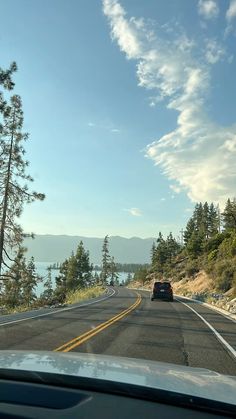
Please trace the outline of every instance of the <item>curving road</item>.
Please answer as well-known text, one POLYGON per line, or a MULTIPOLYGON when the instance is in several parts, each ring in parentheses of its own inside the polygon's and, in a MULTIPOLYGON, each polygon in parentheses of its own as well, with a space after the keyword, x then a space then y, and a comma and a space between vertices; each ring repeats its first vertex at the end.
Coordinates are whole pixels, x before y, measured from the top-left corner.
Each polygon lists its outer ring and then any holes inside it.
POLYGON ((8 316, 0 316, 0 349, 49 350, 84 352, 140 358, 206 368, 225 374, 236 375, 236 323, 222 315, 204 306, 192 302, 179 299, 172 302, 150 301, 149 292, 129 290, 123 287, 108 290, 111 296, 105 296, 64 309, 44 309, 37 311, 8 316))

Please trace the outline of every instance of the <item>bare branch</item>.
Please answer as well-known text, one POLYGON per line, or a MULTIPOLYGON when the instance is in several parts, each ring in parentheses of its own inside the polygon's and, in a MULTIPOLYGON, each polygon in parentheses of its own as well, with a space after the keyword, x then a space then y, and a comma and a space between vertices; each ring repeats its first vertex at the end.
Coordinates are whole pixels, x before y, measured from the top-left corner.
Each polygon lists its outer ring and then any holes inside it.
POLYGON ((15 262, 15 260, 11 258, 3 246, 3 250, 5 254, 10 261, 15 262))

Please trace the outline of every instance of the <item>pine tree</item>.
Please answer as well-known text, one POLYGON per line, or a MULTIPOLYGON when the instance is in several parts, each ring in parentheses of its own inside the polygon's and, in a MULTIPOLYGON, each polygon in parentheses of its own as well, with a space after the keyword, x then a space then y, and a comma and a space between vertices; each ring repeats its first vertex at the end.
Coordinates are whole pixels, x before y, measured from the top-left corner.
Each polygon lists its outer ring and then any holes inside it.
POLYGON ((28 138, 28 134, 22 133, 23 121, 23 114, 21 100, 20 96, 15 95, 10 98, 10 105, 4 105, 3 120, 0 129, 0 195, 3 197, 0 208, 0 276, 2 273, 2 266, 10 267, 4 259, 11 259, 8 253, 8 249, 12 250, 19 247, 24 237, 22 229, 15 221, 21 215, 24 203, 30 203, 36 200, 40 200, 44 199, 44 195, 39 193, 29 191, 27 183, 33 181, 32 177, 26 174, 25 171, 29 163, 24 158, 25 151, 22 143, 28 138))
POLYGON ((25 304, 29 307, 36 299, 37 298, 35 292, 38 283, 41 279, 36 273, 35 263, 33 258, 32 256, 26 267, 25 271, 22 272, 22 278, 21 282, 22 290, 22 298, 25 304))
POLYGON ((195 224, 195 228, 198 232, 202 231, 200 232, 204 231, 204 217, 203 206, 201 202, 195 205, 194 213, 193 214, 193 219, 195 224))
POLYGON ((155 263, 155 259, 156 247, 154 242, 153 242, 151 250, 151 266, 154 267, 155 263))
POLYGON ((160 272, 163 272, 163 268, 168 258, 167 245, 163 237, 161 232, 159 232, 159 235, 157 239, 157 243, 154 261, 154 265, 155 269, 156 270, 160 272))
POLYGON ((133 279, 132 274, 129 272, 126 279, 125 284, 126 285, 130 284, 130 283, 133 279))
POLYGON ((90 263, 89 256, 89 252, 84 250, 83 242, 81 241, 77 249, 76 256, 75 254, 77 270, 76 275, 76 283, 77 287, 84 287, 89 286, 92 278, 92 271, 93 267, 90 263))
POLYGON ((97 272, 95 272, 94 275, 94 283, 97 284, 99 283, 100 279, 100 278, 97 272))
POLYGON ((107 280, 109 276, 110 262, 110 258, 108 246, 109 242, 108 241, 108 235, 106 235, 104 239, 102 250, 102 268, 100 276, 101 278, 102 283, 105 284, 107 283, 107 280))
MULTIPOLYGON (((3 86, 4 89, 8 91, 13 90, 15 84, 14 83, 12 80, 12 77, 13 73, 17 71, 17 66, 15 62, 13 62, 7 70, 2 70, 4 69, 0 68, 0 86, 3 86)), ((4 97, 2 92, 0 92, 0 113, 4 114, 7 106, 7 103, 5 99, 4 101, 4 97)))
POLYGON ((229 199, 228 198, 223 214, 222 212, 223 220, 224 230, 235 230, 236 228, 236 200, 235 197, 232 201, 229 199))
POLYGON ((45 301, 50 304, 52 302, 54 293, 52 279, 51 269, 48 269, 48 272, 47 279, 44 284, 44 290, 40 297, 41 299, 41 300, 45 301))
POLYGON ((220 220, 219 209, 216 207, 215 207, 213 203, 211 203, 209 209, 209 226, 208 224, 209 230, 209 237, 213 237, 215 235, 219 232, 220 232, 220 220))
POLYGON ((192 235, 195 230, 195 223, 193 217, 191 217, 188 222, 186 228, 184 232, 184 244, 187 245, 187 244, 190 239, 192 235))
POLYGON ((67 273, 68 263, 68 259, 66 259, 60 266, 59 275, 55 278, 56 284, 56 288, 54 292, 55 297, 59 303, 64 302, 66 298, 67 288, 67 273))
POLYGON ((198 231, 194 231, 191 237, 188 241, 186 248, 188 253, 192 258, 196 258, 201 254, 203 250, 204 240, 205 238, 203 233, 199 233, 198 231))
POLYGON ((171 232, 170 233, 167 237, 166 241, 167 257, 170 263, 175 256, 176 256, 179 251, 181 246, 178 244, 176 240, 173 236, 171 232))
POLYGON ((73 252, 72 253, 72 254, 68 260, 66 275, 66 280, 67 290, 72 290, 76 289, 79 285, 78 276, 77 257, 75 256, 73 252))
POLYGON ((119 275, 117 273, 117 267, 114 260, 114 257, 111 257, 110 265, 109 268, 109 272, 111 279, 112 282, 117 284, 118 283, 118 279, 119 275))
POLYGON ((202 221, 202 231, 206 239, 208 239, 210 234, 209 233, 209 207, 208 202, 205 202, 203 206, 202 221))
POLYGON ((23 272, 26 272, 26 261, 24 255, 25 248, 20 247, 15 258, 15 262, 12 265, 9 272, 9 278, 6 282, 5 280, 2 294, 2 298, 3 304, 12 308, 15 308, 23 303, 22 294, 22 276, 23 272))

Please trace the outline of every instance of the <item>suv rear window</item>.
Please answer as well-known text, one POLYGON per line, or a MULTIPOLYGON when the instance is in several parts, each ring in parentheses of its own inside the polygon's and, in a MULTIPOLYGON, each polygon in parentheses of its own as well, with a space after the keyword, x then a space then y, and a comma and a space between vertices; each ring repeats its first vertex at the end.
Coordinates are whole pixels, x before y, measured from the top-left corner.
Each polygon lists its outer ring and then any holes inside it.
POLYGON ((155 282, 154 284, 154 288, 158 288, 161 289, 159 288, 165 289, 169 289, 171 286, 172 285, 168 282, 155 282))

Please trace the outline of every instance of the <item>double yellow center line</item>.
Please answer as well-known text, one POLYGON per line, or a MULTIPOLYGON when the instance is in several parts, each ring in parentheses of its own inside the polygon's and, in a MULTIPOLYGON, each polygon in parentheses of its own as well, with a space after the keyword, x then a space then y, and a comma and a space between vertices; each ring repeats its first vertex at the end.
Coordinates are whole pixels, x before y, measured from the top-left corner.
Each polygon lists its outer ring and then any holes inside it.
POLYGON ((55 349, 54 351, 64 352, 68 352, 75 348, 79 346, 103 330, 107 328, 127 315, 138 307, 141 302, 141 298, 140 294, 136 294, 139 295, 134 304, 133 304, 125 310, 121 312, 117 315, 102 323, 93 329, 90 330, 75 338, 74 338, 61 346, 55 349))

